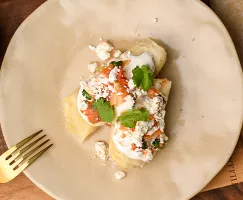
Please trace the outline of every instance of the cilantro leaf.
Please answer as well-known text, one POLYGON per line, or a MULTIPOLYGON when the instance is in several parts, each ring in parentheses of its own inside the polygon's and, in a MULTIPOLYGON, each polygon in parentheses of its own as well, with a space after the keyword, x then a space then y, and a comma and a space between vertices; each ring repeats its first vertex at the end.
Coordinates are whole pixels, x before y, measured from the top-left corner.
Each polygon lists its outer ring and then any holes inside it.
POLYGON ((82 94, 87 100, 91 100, 92 98, 90 94, 85 90, 83 88, 82 94))
POLYGON ((133 78, 132 76, 133 81, 136 86, 136 87, 140 88, 143 75, 143 73, 141 69, 137 66, 137 67, 133 69, 132 74, 133 72, 133 78))
POLYGON ((123 126, 130 128, 134 128, 136 124, 137 121, 148 121, 149 119, 150 114, 149 113, 145 108, 141 108, 143 109, 133 109, 126 111, 121 115, 118 117, 118 121, 120 121, 123 126))
POLYGON ((160 140, 159 139, 155 139, 152 144, 153 144, 155 148, 160 148, 160 140))
POLYGON ((114 107, 110 105, 110 103, 104 98, 100 98, 94 102, 92 107, 96 110, 98 111, 99 116, 102 121, 111 123, 114 117, 114 107))
POLYGON ((132 78, 134 83, 137 87, 142 89, 146 91, 150 89, 153 85, 154 78, 152 73, 147 65, 143 65, 140 67, 137 66, 134 70, 133 68, 132 74, 133 72, 133 76, 132 78))
POLYGON ((112 64, 114 66, 121 66, 122 65, 122 61, 113 61, 109 64, 112 64))
POLYGON ((153 78, 153 73, 151 73, 148 67, 149 66, 143 65, 141 68, 141 69, 143 72, 142 87, 145 91, 149 90, 153 85, 154 77, 153 78))
POLYGON ((142 149, 147 149, 148 147, 148 142, 144 140, 143 139, 142 145, 142 149))

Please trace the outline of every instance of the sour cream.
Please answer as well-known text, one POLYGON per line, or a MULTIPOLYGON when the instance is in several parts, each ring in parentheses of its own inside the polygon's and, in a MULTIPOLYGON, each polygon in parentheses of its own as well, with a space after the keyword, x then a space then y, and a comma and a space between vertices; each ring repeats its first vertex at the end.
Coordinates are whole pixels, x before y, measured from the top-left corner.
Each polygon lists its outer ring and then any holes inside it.
POLYGON ((130 56, 129 61, 130 59, 130 63, 126 66, 124 68, 126 78, 131 79, 133 75, 132 72, 132 70, 138 66, 141 67, 143 65, 147 65, 153 73, 155 70, 155 66, 152 54, 148 52, 144 52, 144 53, 138 56, 130 56))

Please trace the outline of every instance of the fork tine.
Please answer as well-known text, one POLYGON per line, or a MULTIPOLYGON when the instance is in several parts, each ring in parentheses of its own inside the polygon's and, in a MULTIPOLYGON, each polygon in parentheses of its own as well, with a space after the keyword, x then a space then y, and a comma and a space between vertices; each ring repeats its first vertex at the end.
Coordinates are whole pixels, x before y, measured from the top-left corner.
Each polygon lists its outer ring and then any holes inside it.
POLYGON ((21 165, 25 160, 26 159, 34 153, 45 144, 51 139, 47 139, 47 140, 43 142, 37 146, 33 149, 29 151, 29 152, 25 154, 21 157, 20 156, 22 155, 22 154, 19 156, 20 158, 19 157, 18 162, 15 162, 17 163, 13 166, 14 168, 21 165))
POLYGON ((16 174, 19 174, 20 173, 30 165, 36 160, 51 147, 53 144, 51 144, 36 154, 28 160, 18 167, 15 171, 16 174))
POLYGON ((44 130, 41 130, 37 132, 26 138, 20 142, 18 143, 14 146, 9 149, 9 150, 2 154, 2 156, 6 157, 6 159, 13 153, 18 149, 20 148, 28 142, 35 137, 44 130))
POLYGON ((28 160, 29 165, 30 165, 36 160, 46 151, 52 146, 54 145, 52 144, 51 144, 45 148, 41 151, 28 160))
POLYGON ((11 166, 11 164, 14 160, 17 161, 14 159, 17 159, 24 153, 28 150, 38 142, 46 136, 45 134, 44 136, 42 136, 31 143, 27 146, 25 147, 15 154, 9 159, 10 164, 11 166))

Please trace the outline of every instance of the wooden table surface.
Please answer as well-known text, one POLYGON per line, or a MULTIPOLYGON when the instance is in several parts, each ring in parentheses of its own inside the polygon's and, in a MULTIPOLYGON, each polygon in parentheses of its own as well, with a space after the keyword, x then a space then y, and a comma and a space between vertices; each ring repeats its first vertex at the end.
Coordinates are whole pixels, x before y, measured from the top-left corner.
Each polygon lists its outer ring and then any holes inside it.
MULTIPOLYGON (((5 52, 11 38, 18 27, 25 19, 28 16, 40 5, 46 0, 0 0, 0 66, 5 53, 5 52)), ((238 31, 239 25, 235 23, 232 16, 236 15, 239 17, 239 21, 243 21, 243 0, 204 0, 218 15, 224 23, 229 31, 235 44, 237 50, 242 63, 243 61, 243 38, 242 31, 238 31), (231 11, 239 8, 239 6, 241 6, 239 14, 231 11), (231 15, 226 14, 230 10, 231 15)), ((52 199, 31 182, 24 174, 22 174, 9 183, 5 184, 0 184, 0 200, 48 200, 52 199)), ((193 200, 243 200, 243 183, 235 185, 200 193, 191 199, 193 200)), ((7 149, 1 130, 0 131, 0 155, 7 149)))

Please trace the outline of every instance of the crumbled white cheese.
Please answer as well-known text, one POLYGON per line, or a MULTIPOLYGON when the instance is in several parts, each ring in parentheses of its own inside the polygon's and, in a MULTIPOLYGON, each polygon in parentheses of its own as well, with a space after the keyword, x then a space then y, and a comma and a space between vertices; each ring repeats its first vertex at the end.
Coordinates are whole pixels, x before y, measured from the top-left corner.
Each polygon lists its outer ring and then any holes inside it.
POLYGON ((117 171, 115 174, 116 179, 120 180, 121 179, 125 177, 127 175, 125 173, 121 171, 117 171))
POLYGON ((90 45, 89 44, 89 48, 92 50, 96 50, 95 51, 97 55, 102 61, 107 60, 110 56, 110 51, 114 48, 109 42, 101 40, 101 41, 98 45, 97 47, 90 45))
POLYGON ((131 57, 131 52, 129 51, 127 51, 123 53, 120 57, 122 60, 126 60, 131 57))
POLYGON ((87 110, 88 106, 88 104, 83 100, 81 100, 79 106, 80 109, 84 111, 85 110, 87 110))
POLYGON ((106 79, 101 77, 97 77, 91 76, 89 80, 87 82, 88 87, 92 90, 92 94, 94 94, 96 100, 97 99, 98 99, 102 97, 105 98, 107 98, 109 94, 109 90, 108 87, 105 87, 105 84, 107 84, 109 80, 106 77, 106 79))
POLYGON ((89 45, 89 49, 93 51, 96 49, 96 46, 92 45, 89 45))
POLYGON ((98 46, 97 46, 95 50, 97 54, 99 51, 104 51, 109 52, 114 48, 110 43, 105 41, 101 41, 98 46))
POLYGON ((97 62, 92 62, 94 63, 89 63, 88 66, 88 70, 92 73, 94 73, 98 65, 97 62))
POLYGON ((146 161, 146 162, 151 161, 153 158, 153 154, 151 150, 149 149, 147 149, 145 150, 146 154, 145 152, 146 159, 145 157, 146 161))
POLYGON ((109 85, 108 84, 108 89, 112 92, 114 92, 115 91, 113 86, 109 85))
POLYGON ((145 96, 147 95, 147 91, 142 90, 137 88, 134 92, 132 92, 136 97, 140 97, 145 96))
MULTIPOLYGON (((80 90, 78 96, 79 103, 80 102, 87 100, 85 99, 87 98, 82 95, 82 91, 87 88, 88 88, 86 82, 84 81, 80 81, 80 90)), ((83 105, 82 107, 84 108, 87 106, 83 105)))
POLYGON ((116 50, 114 53, 114 57, 117 58, 121 56, 122 52, 120 50, 116 50))
POLYGON ((161 109, 163 105, 163 98, 159 96, 157 96, 153 98, 152 99, 146 96, 145 95, 143 103, 145 107, 150 113, 150 114, 154 114, 158 112, 160 108, 161 109))
POLYGON ((119 116, 123 111, 127 110, 132 109, 135 102, 132 96, 130 95, 128 95, 124 98, 125 102, 120 105, 117 107, 116 106, 117 115, 119 116))
POLYGON ((109 81, 109 79, 104 77, 99 77, 100 83, 103 84, 108 85, 109 81))
POLYGON ((110 59, 110 53, 104 50, 101 50, 97 52, 97 56, 103 61, 108 59, 109 57, 110 59))
POLYGON ((95 148, 97 156, 102 160, 106 161, 108 158, 108 148, 105 142, 99 141, 98 140, 95 144, 95 148))
POLYGON ((154 124, 154 120, 149 120, 151 121, 138 121, 136 124, 135 129, 134 131, 130 130, 122 130, 120 129, 120 125, 115 124, 115 133, 117 133, 113 135, 113 140, 119 150, 130 158, 143 160, 145 162, 151 161, 153 157, 153 153, 150 149, 144 150, 142 149, 143 143, 143 137, 147 132, 153 128, 154 124), (130 149, 133 144, 135 144, 137 148, 134 150, 130 149), (124 136, 125 133, 125 138, 124 136))
POLYGON ((90 95, 90 92, 87 85, 86 86, 86 82, 82 81, 80 81, 80 87, 77 98, 77 109, 80 114, 82 114, 82 111, 84 111, 88 109, 88 105, 86 97, 82 95, 84 88, 90 95))
POLYGON ((145 134, 153 127, 154 123, 154 121, 139 121, 136 123, 135 130, 132 135, 135 140, 132 142, 135 143, 137 147, 142 147, 142 139, 144 135, 145 134))
POLYGON ((105 98, 107 98, 109 94, 109 90, 107 89, 103 86, 104 87, 99 87, 95 88, 95 98, 96 100, 102 97, 105 98))
POLYGON ((113 68, 110 72, 109 77, 109 81, 110 83, 114 83, 117 79, 117 74, 119 69, 117 66, 113 68))
POLYGON ((150 121, 139 121, 137 122, 135 127, 135 131, 140 133, 142 136, 146 133, 148 132, 148 130, 152 128, 154 124, 154 121, 152 120, 150 121))
POLYGON ((163 144, 166 142, 164 140, 162 134, 158 137, 160 137, 160 143, 163 144))
POLYGON ((133 90, 136 86, 131 78, 128 82, 128 86, 130 90, 133 90))
MULTIPOLYGON (((136 123, 135 130, 133 131, 130 130, 122 131, 117 132, 117 136, 116 134, 115 138, 123 143, 123 145, 127 147, 128 149, 129 152, 131 144, 135 144, 137 148, 138 147, 142 147, 142 142, 144 134, 148 132, 149 128, 150 130, 154 124, 154 121, 140 121, 136 123), (122 133, 123 136, 125 133, 126 137, 122 138, 120 137, 122 133)), ((120 127, 116 126, 114 127, 120 129, 118 128, 120 127)))
POLYGON ((87 85, 85 81, 81 80, 80 82, 80 86, 81 88, 85 88, 87 85))
POLYGON ((164 120, 165 115, 166 111, 165 110, 161 110, 159 107, 158 113, 157 111, 154 115, 156 121, 161 122, 159 121, 164 120))
POLYGON ((160 137, 160 143, 164 144, 165 143, 167 142, 169 138, 164 134, 161 134, 160 137))
POLYGON ((159 127, 158 126, 154 126, 153 128, 146 133, 146 135, 151 135, 159 129, 159 127))

